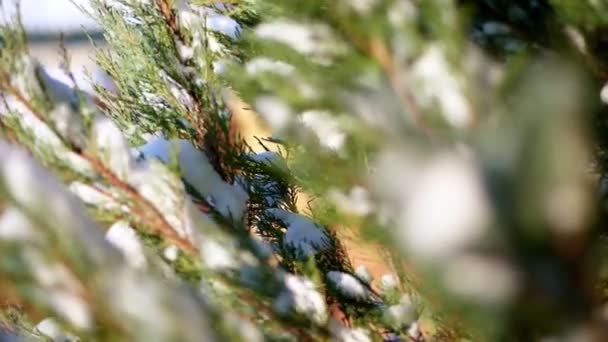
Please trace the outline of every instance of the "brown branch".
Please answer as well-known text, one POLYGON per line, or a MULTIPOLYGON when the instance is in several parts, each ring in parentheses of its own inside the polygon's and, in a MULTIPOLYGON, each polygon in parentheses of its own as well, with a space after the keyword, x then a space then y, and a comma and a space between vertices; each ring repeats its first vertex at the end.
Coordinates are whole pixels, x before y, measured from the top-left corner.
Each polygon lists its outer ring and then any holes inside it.
POLYGON ((419 108, 413 95, 406 86, 404 81, 400 75, 397 65, 391 53, 380 37, 372 37, 368 40, 344 29, 345 36, 354 44, 354 46, 370 57, 379 64, 390 83, 393 90, 406 109, 411 115, 414 123, 428 138, 432 140, 432 133, 429 127, 424 121, 423 116, 419 108))
MULTIPOLYGON (((192 88, 184 87, 193 101, 193 110, 185 113, 186 118, 194 127, 197 135, 196 140, 198 147, 204 150, 214 168, 224 181, 233 181, 233 173, 225 162, 226 158, 223 158, 231 151, 239 151, 239 139, 235 136, 235 132, 232 128, 232 121, 231 120, 229 132, 225 133, 220 125, 217 124, 214 119, 208 120, 212 114, 203 115, 201 102, 192 88), (212 131, 214 134, 210 136, 208 131, 212 131)), ((167 0, 156 0, 155 2, 166 22, 169 29, 175 38, 179 40, 181 44, 190 45, 188 41, 187 36, 180 26, 180 24, 175 12, 167 0)))
POLYGON ((418 108, 416 101, 413 95, 406 86, 400 75, 394 59, 391 53, 382 40, 377 37, 372 37, 367 45, 368 54, 381 66, 386 76, 389 80, 393 89, 398 96, 405 107, 412 116, 414 122, 424 133, 427 137, 431 138, 432 136, 430 129, 423 120, 422 114, 418 108))
MULTIPOLYGON (((197 248, 188 240, 178 235, 177 233, 166 220, 160 211, 129 184, 124 182, 102 163, 99 159, 85 151, 81 151, 68 142, 62 141, 76 153, 91 164, 96 171, 108 182, 112 185, 120 189, 130 197, 140 207, 134 206, 130 207, 131 211, 138 214, 142 222, 147 222, 152 221, 155 228, 153 232, 163 236, 180 248, 186 253, 194 256, 197 252, 197 248)), ((46 120, 26 97, 16 88, 9 82, 6 74, 0 74, 0 86, 9 92, 41 121, 47 124, 46 120)), ((62 137, 53 130, 60 139, 62 137)), ((53 129, 52 124, 49 128, 53 129)))
POLYGON ((178 235, 177 233, 166 220, 160 211, 134 188, 120 179, 98 159, 86 152, 79 154, 86 160, 112 185, 120 189, 130 197, 134 202, 139 204, 139 208, 135 206, 130 208, 133 212, 138 214, 143 222, 153 221, 156 228, 153 232, 163 236, 180 248, 187 254, 194 255, 197 253, 197 248, 188 240, 178 235))

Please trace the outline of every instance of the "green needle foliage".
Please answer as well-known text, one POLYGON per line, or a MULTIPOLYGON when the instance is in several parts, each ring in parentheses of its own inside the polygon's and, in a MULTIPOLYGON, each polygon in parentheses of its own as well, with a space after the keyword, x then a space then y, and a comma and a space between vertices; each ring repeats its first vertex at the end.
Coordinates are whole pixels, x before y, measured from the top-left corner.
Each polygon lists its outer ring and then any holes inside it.
POLYGON ((230 0, 92 0, 87 13, 103 27, 103 43, 94 39, 94 61, 111 77, 112 87, 95 83, 93 95, 80 90, 70 71, 68 53, 61 49, 69 85, 52 78, 28 52, 28 38, 18 18, 2 14, 0 34, 0 340, 163 341, 599 341, 608 340, 606 209, 608 161, 608 6, 601 1, 537 0, 230 0), (243 117, 260 118, 266 127, 251 135, 243 117))

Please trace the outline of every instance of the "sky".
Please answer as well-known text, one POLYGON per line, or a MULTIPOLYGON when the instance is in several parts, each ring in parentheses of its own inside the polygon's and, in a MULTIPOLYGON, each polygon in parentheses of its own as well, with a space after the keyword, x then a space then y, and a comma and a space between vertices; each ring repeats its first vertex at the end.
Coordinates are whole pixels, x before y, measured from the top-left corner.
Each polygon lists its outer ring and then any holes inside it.
MULTIPOLYGON (((28 31, 36 32, 53 31, 80 31, 83 26, 88 29, 96 28, 95 22, 82 13, 70 0, 20 0, 21 6, 22 18, 24 25, 28 31)), ((13 14, 17 0, 0 0, 3 5, 0 9, 0 17, 4 17, 8 14, 13 14)), ((74 3, 85 6, 88 4, 88 0, 74 0, 74 3)))

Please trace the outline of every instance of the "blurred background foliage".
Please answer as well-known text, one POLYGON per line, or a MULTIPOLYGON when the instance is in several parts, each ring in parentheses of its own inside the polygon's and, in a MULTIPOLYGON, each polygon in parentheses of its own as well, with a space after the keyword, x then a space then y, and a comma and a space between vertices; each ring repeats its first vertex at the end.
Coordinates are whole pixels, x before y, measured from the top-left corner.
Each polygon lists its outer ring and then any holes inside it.
MULTIPOLYGON (((603 341, 608 339, 608 259, 606 201, 608 197, 608 4, 594 0, 336 0, 280 1, 92 0, 86 11, 103 30, 103 44, 95 40, 95 61, 109 78, 106 83, 92 79, 93 94, 82 92, 73 76, 65 85, 52 77, 28 53, 28 38, 18 19, 5 13, 0 33, 0 88, 2 95, 0 159, 0 328, 9 339, 156 340, 512 341, 603 341)), ((69 56, 63 51, 62 56, 69 74, 69 56)))

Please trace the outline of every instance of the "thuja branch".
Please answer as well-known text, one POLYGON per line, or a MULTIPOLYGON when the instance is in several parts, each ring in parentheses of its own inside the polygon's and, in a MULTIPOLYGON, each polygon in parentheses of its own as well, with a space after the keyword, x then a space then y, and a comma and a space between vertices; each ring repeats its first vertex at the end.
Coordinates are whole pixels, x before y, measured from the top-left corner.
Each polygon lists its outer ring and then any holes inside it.
POLYGON ((9 82, 5 74, 0 74, 0 89, 4 89, 21 103, 35 116, 49 127, 61 141, 74 152, 90 163, 91 166, 109 183, 124 192, 134 203, 129 206, 131 211, 139 216, 141 222, 152 222, 153 232, 161 235, 180 248, 187 254, 194 255, 197 253, 197 248, 188 240, 179 236, 156 207, 130 185, 122 180, 103 164, 97 157, 82 150, 62 137, 50 123, 23 94, 9 82))
MULTIPOLYGON (((232 129, 232 122, 228 122, 230 126, 226 133, 221 125, 218 121, 222 119, 215 112, 206 114, 202 111, 203 106, 198 92, 190 85, 195 82, 188 82, 184 87, 193 103, 193 111, 186 110, 185 116, 188 120, 193 125, 197 135, 197 139, 196 143, 198 147, 203 148, 216 170, 224 180, 231 181, 233 177, 226 162, 228 156, 235 151, 239 151, 240 141, 236 136, 236 131, 232 129)), ((174 10, 167 0, 156 0, 155 3, 159 9, 175 41, 184 46, 189 46, 193 43, 181 26, 174 10)), ((192 67, 191 61, 180 61, 187 64, 186 67, 192 67)), ((212 109, 216 111, 217 107, 212 109)))
POLYGON ((156 207, 145 198, 135 189, 130 185, 121 180, 96 157, 86 152, 82 152, 80 155, 91 164, 96 171, 109 183, 115 187, 121 190, 134 201, 135 205, 129 209, 138 214, 142 223, 153 222, 153 232, 162 236, 183 250, 186 254, 195 255, 198 249, 188 240, 179 236, 156 207))

